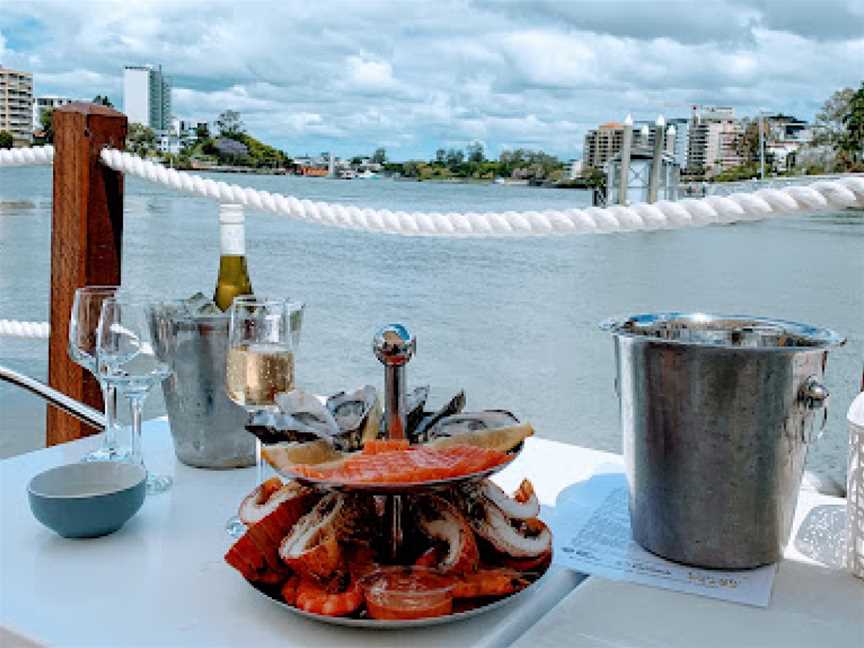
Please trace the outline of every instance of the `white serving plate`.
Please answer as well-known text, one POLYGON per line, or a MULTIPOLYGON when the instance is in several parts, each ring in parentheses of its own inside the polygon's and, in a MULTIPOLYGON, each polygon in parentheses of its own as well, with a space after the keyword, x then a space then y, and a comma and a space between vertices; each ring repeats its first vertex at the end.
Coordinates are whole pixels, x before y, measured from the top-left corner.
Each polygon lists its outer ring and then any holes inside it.
POLYGON ((393 630, 434 626, 461 621, 492 611, 516 601, 527 595, 534 590, 549 571, 548 565, 545 572, 524 589, 520 591, 482 606, 462 612, 457 612, 449 615, 409 620, 380 620, 365 618, 343 617, 337 617, 318 614, 305 611, 288 604, 256 586, 249 581, 245 581, 257 593, 274 604, 294 614, 331 625, 374 630, 393 630))

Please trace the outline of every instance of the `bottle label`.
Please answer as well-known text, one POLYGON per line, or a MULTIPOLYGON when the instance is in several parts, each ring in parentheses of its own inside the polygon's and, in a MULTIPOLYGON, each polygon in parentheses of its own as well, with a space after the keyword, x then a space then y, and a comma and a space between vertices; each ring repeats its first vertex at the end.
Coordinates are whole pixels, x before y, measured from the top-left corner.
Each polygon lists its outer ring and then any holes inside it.
POLYGON ((220 246, 222 255, 241 256, 245 256, 245 228, 243 223, 222 223, 220 226, 220 246))

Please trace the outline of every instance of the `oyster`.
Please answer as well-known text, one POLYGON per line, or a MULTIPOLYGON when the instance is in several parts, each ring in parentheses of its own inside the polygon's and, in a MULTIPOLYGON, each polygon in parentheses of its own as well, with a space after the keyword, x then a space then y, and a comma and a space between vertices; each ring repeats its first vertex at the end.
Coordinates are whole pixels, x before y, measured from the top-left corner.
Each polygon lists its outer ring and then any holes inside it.
POLYGON ((352 451, 360 448, 364 440, 376 438, 380 427, 381 410, 375 388, 367 385, 352 392, 341 392, 332 396, 324 404, 316 396, 297 390, 281 393, 276 396, 277 411, 258 411, 245 428, 257 436, 264 444, 289 443, 305 443, 323 439, 338 450, 352 451))
POLYGON ((328 398, 326 402, 326 407, 337 424, 339 432, 334 438, 334 443, 340 450, 351 451, 360 449, 365 441, 377 438, 380 428, 382 412, 376 389, 370 385, 366 385, 352 392, 341 392, 328 398))
POLYGON ((480 412, 463 413, 445 417, 432 426, 427 433, 428 445, 441 448, 459 444, 473 445, 508 452, 519 445, 524 439, 533 434, 533 429, 529 423, 520 423, 512 413, 502 410, 488 410, 480 412))
POLYGON ((519 421, 511 412, 504 410, 484 410, 477 412, 469 412, 459 413, 441 418, 429 427, 428 435, 430 439, 453 436, 465 432, 494 428, 507 427, 518 425, 519 421))
MULTIPOLYGON (((464 390, 460 390, 456 395, 452 397, 449 401, 436 412, 423 418, 410 436, 414 442, 421 442, 426 441, 430 438, 426 432, 430 430, 441 420, 445 418, 459 413, 464 409, 466 402, 466 396, 464 390)), ((409 430, 413 429, 409 425, 409 430)))
POLYGON ((245 428, 257 436, 263 443, 268 444, 284 442, 305 442, 320 439, 331 440, 340 434, 340 429, 333 416, 317 397, 299 390, 277 393, 275 400, 278 407, 277 411, 264 410, 256 413, 245 428))
POLYGON ((417 428, 424 416, 424 408, 429 394, 430 388, 427 384, 416 388, 410 393, 406 395, 406 434, 413 439, 413 431, 417 428))

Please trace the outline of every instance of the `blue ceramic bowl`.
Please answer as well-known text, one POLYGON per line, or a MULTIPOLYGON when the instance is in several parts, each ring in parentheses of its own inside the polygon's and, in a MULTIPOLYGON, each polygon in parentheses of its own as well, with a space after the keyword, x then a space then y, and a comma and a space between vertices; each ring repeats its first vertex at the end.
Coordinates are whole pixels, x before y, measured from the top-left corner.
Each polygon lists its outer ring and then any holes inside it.
POLYGON ((36 519, 63 537, 72 538, 86 538, 102 536, 118 530, 139 510, 145 498, 146 470, 138 465, 115 462, 93 462, 62 465, 36 475, 30 482, 27 487, 31 510, 36 519))

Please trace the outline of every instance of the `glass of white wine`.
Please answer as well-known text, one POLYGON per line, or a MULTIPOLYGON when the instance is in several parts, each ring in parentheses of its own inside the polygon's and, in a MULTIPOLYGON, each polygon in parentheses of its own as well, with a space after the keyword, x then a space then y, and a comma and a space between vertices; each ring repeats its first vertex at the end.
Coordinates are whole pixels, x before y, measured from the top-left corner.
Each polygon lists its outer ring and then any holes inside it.
MULTIPOLYGON (((229 398, 252 414, 261 410, 276 407, 276 394, 295 389, 295 370, 294 357, 298 345, 304 307, 302 303, 248 296, 241 296, 234 299, 229 312, 229 331, 226 376, 226 391, 229 398)), ((256 440, 257 484, 264 481, 264 473, 260 440, 256 440)), ((231 518, 225 526, 231 536, 243 535, 243 526, 237 518, 231 518)))

